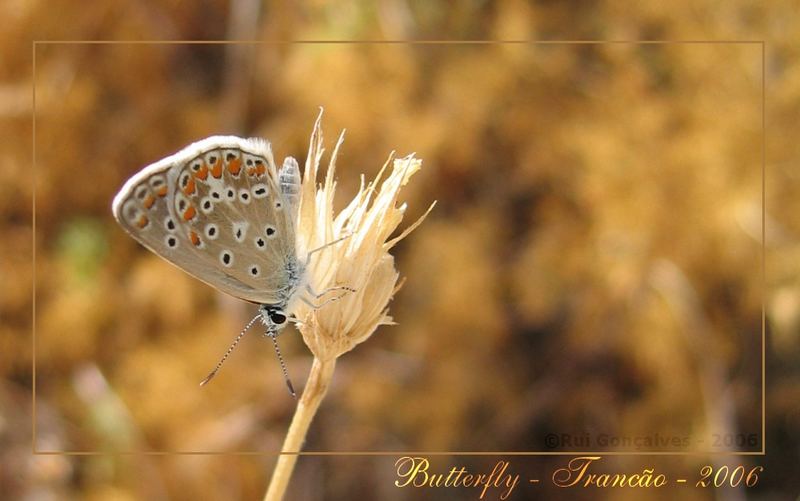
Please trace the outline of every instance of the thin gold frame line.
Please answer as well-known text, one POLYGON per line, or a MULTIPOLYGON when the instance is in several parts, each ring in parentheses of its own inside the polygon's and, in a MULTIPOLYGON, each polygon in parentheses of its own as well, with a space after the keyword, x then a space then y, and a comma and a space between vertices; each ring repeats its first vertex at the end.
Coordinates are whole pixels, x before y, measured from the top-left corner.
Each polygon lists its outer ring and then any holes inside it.
POLYGON ((31 171, 32 185, 32 229, 31 233, 32 243, 32 437, 31 448, 33 455, 37 454, 36 445, 37 430, 36 383, 36 275, 36 193, 37 171, 36 167, 37 163, 36 158, 36 41, 32 45, 32 167, 31 171))
MULTIPOLYGON (((33 77, 32 82, 33 99, 32 114, 33 184, 32 239, 33 243, 32 332, 33 353, 32 358, 32 454, 74 454, 66 451, 37 451, 36 446, 36 353, 35 307, 36 285, 35 279, 36 263, 35 231, 36 227, 35 206, 36 152, 35 129, 36 107, 35 93, 36 73, 36 45, 41 44, 46 45, 63 44, 116 45, 131 44, 135 45, 152 44, 181 45, 226 44, 349 44, 462 45, 502 45, 506 44, 557 45, 654 44, 665 45, 680 44, 736 45, 761 44, 762 87, 761 91, 762 125, 761 165, 762 173, 762 249, 761 258, 762 288, 761 377, 762 403, 761 428, 761 451, 694 451, 682 452, 650 451, 646 452, 624 451, 598 453, 584 452, 522 451, 506 455, 573 455, 588 454, 621 455, 743 455, 766 455, 766 418, 765 413, 766 388, 765 339, 766 317, 765 309, 766 293, 765 201, 766 197, 765 181, 766 169, 766 102, 765 40, 742 40, 734 41, 694 40, 670 41, 648 40, 639 41, 627 40, 600 41, 596 40, 547 41, 525 40, 508 40, 494 41, 482 40, 464 41, 436 40, 399 41, 395 40, 353 41, 328 41, 310 40, 288 41, 248 41, 200 40, 178 41, 174 40, 108 41, 97 40, 83 41, 72 40, 60 41, 34 40, 32 44, 33 77)), ((428 455, 501 455, 495 451, 467 453, 447 452, 427 452, 428 455)), ((362 455, 366 453, 346 452, 325 453, 301 452, 297 455, 315 454, 336 455, 362 455)), ((151 454, 147 451, 99 452, 87 454, 151 454)), ((209 451, 191 454, 224 455, 239 454, 235 452, 209 451)), ((273 452, 252 452, 252 454, 271 455, 293 454, 281 451, 273 452)), ((163 454, 188 454, 180 451, 173 452, 164 451, 163 454)), ((385 454, 377 451, 375 455, 385 454)), ((396 453, 384 453, 389 456, 396 453)))
POLYGON ((347 40, 40 40, 34 40, 34 44, 81 44, 98 45, 102 44, 115 45, 131 44, 136 45, 158 44, 179 45, 199 45, 278 44, 284 45, 305 44, 315 45, 334 44, 372 45, 377 44, 412 45, 506 45, 510 44, 563 45, 569 44, 588 45, 612 44, 649 45, 701 44, 706 45, 729 44, 750 44, 754 45, 763 44, 765 40, 700 40, 692 39, 671 41, 655 40, 530 40, 523 39, 490 41, 486 40, 443 40, 429 39, 427 40, 363 40, 359 41, 347 40))
POLYGON ((762 248, 761 253, 761 276, 762 280, 761 289, 762 314, 761 323, 761 356, 762 360, 761 369, 761 399, 762 409, 761 432, 761 453, 766 456, 766 355, 766 300, 767 288, 766 265, 766 220, 765 216, 766 212, 766 104, 766 44, 762 41, 761 46, 761 81, 761 103, 762 107, 761 128, 761 154, 762 172, 761 195, 762 200, 761 231, 762 248))
POLYGON ((719 452, 701 451, 645 451, 641 452, 629 451, 544 451, 536 452, 514 451, 493 451, 487 452, 473 451, 317 451, 284 452, 252 451, 154 451, 37 451, 37 455, 65 456, 97 456, 118 455, 122 456, 135 455, 163 456, 170 455, 197 456, 226 455, 253 456, 281 456, 285 455, 322 457, 329 456, 474 456, 575 456, 588 455, 611 456, 758 456, 763 455, 758 451, 723 451, 719 452))

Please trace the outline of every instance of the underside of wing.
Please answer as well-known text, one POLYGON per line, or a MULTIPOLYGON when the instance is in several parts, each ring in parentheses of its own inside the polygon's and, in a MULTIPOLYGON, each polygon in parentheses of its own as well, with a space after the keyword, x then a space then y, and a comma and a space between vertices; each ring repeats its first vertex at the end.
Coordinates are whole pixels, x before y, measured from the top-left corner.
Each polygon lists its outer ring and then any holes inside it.
POLYGON ((231 136, 215 136, 189 146, 177 153, 144 169, 129 180, 114 200, 114 215, 125 230, 146 247, 201 280, 231 295, 261 304, 274 304, 280 300, 282 287, 286 284, 286 260, 294 259, 295 241, 292 217, 281 194, 273 157, 268 142, 256 139, 243 139, 231 136))

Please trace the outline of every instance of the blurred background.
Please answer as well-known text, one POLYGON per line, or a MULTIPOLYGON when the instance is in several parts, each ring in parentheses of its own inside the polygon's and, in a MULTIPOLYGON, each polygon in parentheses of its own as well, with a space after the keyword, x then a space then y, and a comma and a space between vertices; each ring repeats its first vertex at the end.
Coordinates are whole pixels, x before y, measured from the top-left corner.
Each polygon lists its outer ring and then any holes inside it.
MULTIPOLYGON (((303 7, 247 0, 154 3, 113 0, 79 11, 61 0, 2 2, 0 113, 0 256, 0 490, 13 499, 256 499, 264 490, 281 443, 296 403, 287 395, 271 343, 250 334, 209 387, 197 387, 256 309, 210 289, 135 243, 112 220, 110 201, 126 179, 144 166, 210 134, 268 137, 278 160, 290 154, 304 162, 314 119, 321 105, 328 153, 342 129, 347 129, 338 164, 340 208, 356 192, 360 174, 373 177, 392 150, 424 159, 423 169, 404 191, 408 224, 439 200, 426 222, 396 248, 397 267, 408 281, 390 306, 395 321, 338 361, 334 383, 309 433, 306 451, 706 451, 769 451, 767 456, 698 455, 608 457, 609 468, 634 472, 650 465, 675 478, 707 465, 765 465, 767 474, 755 489, 686 490, 684 499, 794 499, 800 490, 796 476, 800 447, 800 216, 797 161, 800 20, 791 2, 684 3, 685 17, 664 8, 618 2, 463 1, 450 4, 403 0, 312 2, 303 7), (757 44, 260 44, 37 44, 33 82, 31 40, 304 40, 497 39, 545 40, 766 40, 766 277, 762 273, 762 47, 757 44), (31 318, 36 320, 36 451, 163 451, 239 453, 224 455, 31 455, 31 318), (762 443, 762 298, 766 313, 766 443, 762 443), (31 169, 31 83, 36 87, 36 169, 31 169), (36 270, 31 263, 34 190, 36 270)), ((394 488, 394 456, 303 456, 298 463, 288 499, 474 499, 469 490, 410 491, 394 488)), ((302 388, 312 357, 291 327, 279 339, 295 385, 302 388)), ((525 478, 546 478, 564 456, 510 457, 525 478)), ((497 457, 436 457, 433 465, 491 469, 497 457)), ((569 492, 573 498, 641 498, 641 492, 569 492)), ((540 490, 517 489, 517 500, 550 492, 544 483, 540 490)), ((675 492, 658 490, 647 495, 673 500, 675 492)))

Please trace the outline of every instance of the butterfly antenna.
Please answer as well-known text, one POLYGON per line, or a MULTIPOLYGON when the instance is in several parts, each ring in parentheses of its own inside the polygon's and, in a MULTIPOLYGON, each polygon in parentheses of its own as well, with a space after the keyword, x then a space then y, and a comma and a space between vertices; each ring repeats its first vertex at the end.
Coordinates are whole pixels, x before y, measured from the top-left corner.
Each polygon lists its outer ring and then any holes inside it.
POLYGON ((267 336, 271 338, 283 373, 285 380, 286 384, 291 395, 296 398, 296 393, 289 377, 287 369, 280 351, 279 347, 277 343, 277 332, 267 332, 267 336))
POLYGON ((206 385, 216 374, 226 360, 239 343, 241 339, 247 331, 262 315, 258 314, 246 325, 235 339, 226 352, 222 357, 216 366, 203 381, 200 382, 200 386, 206 385))

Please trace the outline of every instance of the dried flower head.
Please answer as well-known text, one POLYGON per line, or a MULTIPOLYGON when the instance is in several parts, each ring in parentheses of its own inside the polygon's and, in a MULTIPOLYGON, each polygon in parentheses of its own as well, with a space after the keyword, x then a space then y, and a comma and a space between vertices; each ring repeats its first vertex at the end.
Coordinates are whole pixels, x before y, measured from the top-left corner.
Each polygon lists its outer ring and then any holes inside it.
MULTIPOLYGON (((283 452, 299 452, 311 422, 330 384, 337 358, 368 338, 379 325, 392 323, 386 306, 398 288, 398 274, 389 250, 422 222, 434 205, 418 220, 396 237, 390 238, 401 222, 406 209, 406 204, 397 205, 400 190, 421 166, 421 161, 411 156, 397 160, 390 156, 374 181, 365 186, 363 178, 357 196, 340 212, 334 215, 333 202, 336 184, 334 179, 337 154, 343 140, 341 135, 331 155, 324 183, 317 187, 317 174, 323 151, 320 115, 313 129, 301 187, 297 241, 299 255, 318 249, 306 264, 305 280, 321 293, 340 294, 335 301, 316 308, 302 301, 293 301, 289 309, 300 322, 299 329, 314 358, 307 382, 283 444, 283 452), (391 171, 381 183, 382 175, 391 165, 391 171), (351 289, 343 294, 342 287, 351 289)), ((297 454, 282 454, 278 459, 264 500, 282 500, 297 459, 297 454)), ((322 297, 322 303, 332 300, 322 297)))
POLYGON ((389 250, 421 223, 433 207, 434 203, 423 216, 399 235, 389 240, 401 221, 406 210, 406 204, 397 205, 400 190, 421 167, 421 161, 412 155, 397 160, 391 155, 375 179, 365 186, 363 175, 359 192, 341 213, 334 214, 333 203, 336 184, 334 180, 337 155, 344 133, 340 136, 331 156, 323 185, 317 186, 317 173, 323 152, 320 116, 315 124, 312 134, 302 182, 298 243, 300 256, 305 250, 314 249, 343 238, 340 243, 328 246, 311 257, 306 270, 308 280, 319 292, 334 287, 350 287, 356 292, 340 293, 341 298, 326 306, 315 309, 302 302, 296 304, 293 312, 301 322, 299 328, 305 342, 317 359, 324 360, 334 359, 368 338, 379 325, 392 323, 387 306, 398 286, 398 274, 389 250), (386 179, 381 182, 381 177, 391 165, 391 171, 386 179))

